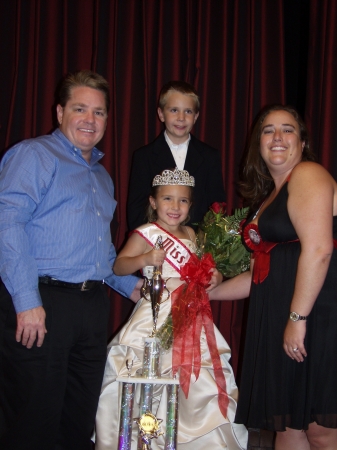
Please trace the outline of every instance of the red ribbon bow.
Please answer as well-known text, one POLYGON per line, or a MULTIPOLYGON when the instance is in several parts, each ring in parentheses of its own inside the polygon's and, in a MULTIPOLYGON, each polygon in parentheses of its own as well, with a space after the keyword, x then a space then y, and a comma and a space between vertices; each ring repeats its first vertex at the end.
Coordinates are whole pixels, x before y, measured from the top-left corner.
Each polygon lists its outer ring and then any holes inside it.
MULTIPOLYGON (((243 237, 247 246, 254 251, 253 256, 254 260, 253 277, 253 282, 256 284, 261 283, 265 280, 269 273, 270 263, 270 252, 278 243, 263 241, 259 233, 258 226, 255 224, 250 223, 244 228, 243 237)), ((337 241, 335 238, 333 241, 335 249, 337 249, 337 241)), ((298 242, 299 238, 294 240, 287 242, 298 242)))
POLYGON ((247 225, 244 229, 243 236, 247 246, 254 250, 253 256, 254 260, 253 277, 253 281, 255 284, 262 283, 266 278, 268 276, 270 264, 270 251, 278 244, 271 242, 266 242, 262 241, 257 225, 252 223, 247 225))
POLYGON ((218 389, 219 396, 218 401, 221 412, 226 418, 229 401, 226 389, 226 381, 223 372, 215 338, 212 313, 208 296, 205 290, 209 283, 211 276, 210 270, 215 267, 215 263, 211 254, 207 253, 199 260, 195 254, 192 254, 189 260, 180 270, 181 275, 181 279, 188 283, 182 285, 172 293, 172 310, 173 332, 174 339, 173 344, 173 372, 174 376, 180 368, 180 384, 187 399, 189 390, 192 368, 196 378, 198 380, 201 364, 200 338, 202 327, 204 326, 207 342, 211 356, 213 365, 215 379, 218 389))

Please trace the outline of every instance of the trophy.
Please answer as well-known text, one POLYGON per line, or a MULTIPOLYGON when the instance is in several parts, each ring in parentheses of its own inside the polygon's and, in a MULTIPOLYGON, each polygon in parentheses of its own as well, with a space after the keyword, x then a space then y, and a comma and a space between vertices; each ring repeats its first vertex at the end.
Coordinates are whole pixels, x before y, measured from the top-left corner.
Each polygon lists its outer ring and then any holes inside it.
MULTIPOLYGON (((158 317, 161 303, 169 298, 170 294, 162 277, 162 265, 154 267, 152 279, 144 278, 144 283, 141 292, 143 298, 147 301, 151 302, 151 306, 153 322, 153 326, 152 331, 149 337, 145 338, 144 344, 143 365, 142 377, 148 379, 160 378, 161 374, 160 354, 161 354, 160 342, 156 335, 158 317), (166 291, 166 299, 163 300, 164 291, 166 291)), ((150 418, 149 414, 152 409, 153 387, 153 383, 146 383, 141 385, 140 408, 140 413, 141 417, 138 424, 141 423, 143 417, 150 418)), ((137 449, 146 448, 151 448, 149 437, 150 433, 144 433, 140 427, 139 444, 137 449), (145 443, 146 447, 141 447, 141 443, 145 443)), ((153 249, 163 249, 162 237, 159 235, 153 249)), ((152 434, 151 439, 158 436, 157 431, 152 434)))
MULTIPOLYGON (((157 418, 152 411, 153 390, 154 384, 166 385, 168 397, 167 404, 165 441, 164 450, 176 450, 177 444, 178 402, 179 383, 178 379, 161 378, 161 368, 160 359, 161 351, 160 340, 156 337, 158 317, 161 303, 169 299, 170 293, 162 276, 162 266, 154 266, 152 279, 144 278, 144 283, 141 289, 141 294, 144 299, 151 303, 153 326, 150 335, 146 337, 144 342, 143 365, 141 377, 131 377, 132 362, 127 361, 128 376, 127 381, 120 376, 116 380, 123 383, 122 392, 120 425, 118 450, 127 450, 131 449, 132 422, 136 422, 139 430, 137 450, 150 450, 152 440, 162 435, 160 424, 163 420, 157 418), (135 388, 135 384, 141 384, 139 417, 132 420, 132 416, 135 388)), ((163 248, 162 237, 159 236, 154 246, 155 250, 163 248)))

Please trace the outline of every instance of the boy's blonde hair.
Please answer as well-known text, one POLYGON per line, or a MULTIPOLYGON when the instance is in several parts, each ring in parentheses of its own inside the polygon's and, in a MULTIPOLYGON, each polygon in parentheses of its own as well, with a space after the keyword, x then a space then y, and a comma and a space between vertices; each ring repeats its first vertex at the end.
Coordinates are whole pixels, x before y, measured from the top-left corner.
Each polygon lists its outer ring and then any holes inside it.
POLYGON ((200 108, 200 100, 197 92, 193 86, 186 82, 182 81, 170 81, 163 86, 160 92, 158 106, 162 111, 166 104, 168 94, 172 91, 176 91, 189 96, 193 98, 195 105, 195 113, 198 113, 200 108))

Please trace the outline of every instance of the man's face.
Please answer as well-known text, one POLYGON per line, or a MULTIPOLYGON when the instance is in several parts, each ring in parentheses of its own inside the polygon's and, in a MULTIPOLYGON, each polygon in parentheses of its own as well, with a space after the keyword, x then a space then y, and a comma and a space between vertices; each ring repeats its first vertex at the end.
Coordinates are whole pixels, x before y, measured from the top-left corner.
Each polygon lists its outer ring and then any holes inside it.
POLYGON ((104 94, 100 91, 89 87, 82 86, 72 88, 70 98, 64 107, 57 105, 57 117, 60 125, 60 129, 73 145, 81 150, 83 158, 90 162, 92 148, 102 139, 107 125, 107 114, 105 98, 104 94))

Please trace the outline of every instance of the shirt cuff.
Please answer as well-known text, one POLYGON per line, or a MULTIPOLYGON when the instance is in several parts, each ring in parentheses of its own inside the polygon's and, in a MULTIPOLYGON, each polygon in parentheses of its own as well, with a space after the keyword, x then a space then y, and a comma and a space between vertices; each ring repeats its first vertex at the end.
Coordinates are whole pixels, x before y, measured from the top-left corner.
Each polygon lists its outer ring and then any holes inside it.
POLYGON ((20 294, 16 294, 12 296, 12 299, 16 312, 17 313, 32 309, 41 306, 43 306, 40 294, 38 289, 31 291, 20 294))
POLYGON ((113 273, 104 279, 104 283, 108 284, 109 286, 120 294, 128 298, 130 298, 131 295, 139 279, 139 278, 133 275, 119 276, 118 276, 113 273))

